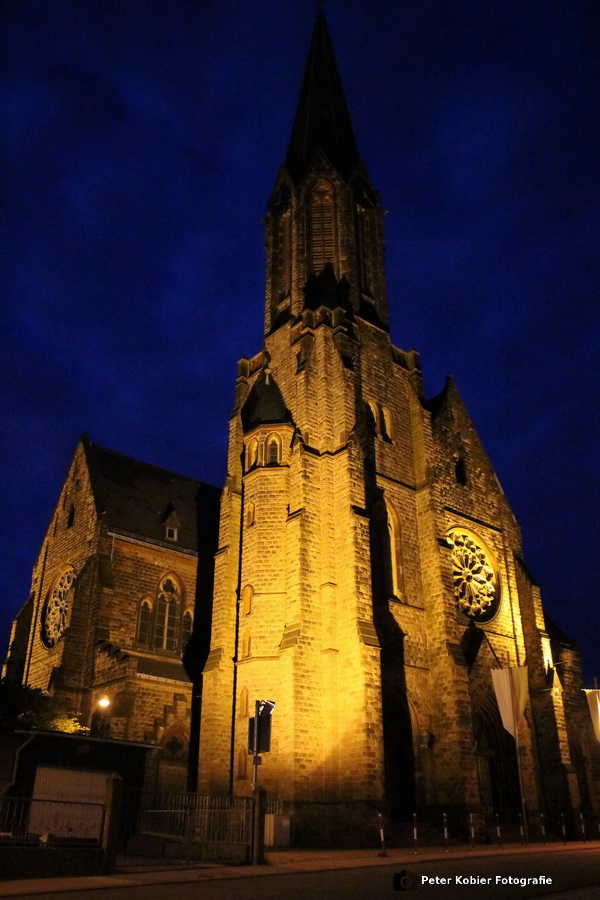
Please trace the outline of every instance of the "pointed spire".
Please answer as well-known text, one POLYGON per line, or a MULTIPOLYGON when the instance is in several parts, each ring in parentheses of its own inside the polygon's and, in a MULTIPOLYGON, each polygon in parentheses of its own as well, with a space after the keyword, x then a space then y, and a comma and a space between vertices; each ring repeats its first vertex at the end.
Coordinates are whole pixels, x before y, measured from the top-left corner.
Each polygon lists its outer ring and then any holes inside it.
POLYGON ((321 2, 320 3, 286 159, 286 167, 296 183, 300 181, 318 148, 322 149, 343 178, 348 180, 359 160, 359 155, 321 2))

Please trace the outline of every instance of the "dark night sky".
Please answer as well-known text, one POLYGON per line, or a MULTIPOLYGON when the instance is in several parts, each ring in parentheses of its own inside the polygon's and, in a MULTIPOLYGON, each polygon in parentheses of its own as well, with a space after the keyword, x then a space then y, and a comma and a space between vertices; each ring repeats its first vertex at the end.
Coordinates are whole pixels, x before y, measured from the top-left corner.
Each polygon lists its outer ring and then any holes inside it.
MULTIPOLYGON (((0 244, 3 347, 1 559, 4 581, 0 611, 0 644, 5 645, 11 618, 29 594, 30 573, 78 437, 87 430, 93 442, 218 485, 223 484, 236 359, 259 351, 262 338, 264 265, 261 217, 286 149, 317 5, 303 0, 14 0, 0 10, 0 244)), ((596 575, 600 497, 598 447, 600 232, 600 4, 595 0, 327 0, 326 11, 360 151, 386 206, 387 270, 393 341, 420 350, 428 396, 441 391, 446 373, 453 373, 523 530, 526 562, 542 588, 546 608, 582 646, 587 680, 599 673, 600 602, 596 575)))

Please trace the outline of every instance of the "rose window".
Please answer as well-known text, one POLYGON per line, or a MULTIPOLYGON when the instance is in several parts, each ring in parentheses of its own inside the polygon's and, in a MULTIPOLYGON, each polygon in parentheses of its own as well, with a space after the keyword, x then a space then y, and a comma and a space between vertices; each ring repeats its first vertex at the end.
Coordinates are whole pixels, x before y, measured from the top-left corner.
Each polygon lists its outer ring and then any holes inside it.
POLYGON ((61 576, 46 600, 42 620, 41 638, 46 648, 51 648, 56 645, 64 633, 69 621, 72 597, 72 590, 76 575, 73 569, 68 569, 61 576))
POLYGON ((498 580, 494 569, 486 553, 473 537, 463 531, 453 531, 447 536, 452 549, 452 570, 455 595, 460 609, 464 614, 478 621, 488 621, 496 614, 499 602, 498 580))

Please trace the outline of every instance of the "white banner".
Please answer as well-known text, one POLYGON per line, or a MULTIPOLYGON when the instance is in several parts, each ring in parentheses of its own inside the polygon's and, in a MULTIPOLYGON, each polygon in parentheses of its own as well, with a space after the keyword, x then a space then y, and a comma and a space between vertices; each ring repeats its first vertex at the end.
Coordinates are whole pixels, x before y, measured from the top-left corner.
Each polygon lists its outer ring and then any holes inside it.
POLYGON ((504 728, 517 739, 518 727, 526 705, 528 696, 527 666, 519 666, 502 669, 492 669, 492 676, 494 688, 504 728))
POLYGON ((595 734, 597 740, 600 741, 600 689, 584 689, 586 695, 595 734))

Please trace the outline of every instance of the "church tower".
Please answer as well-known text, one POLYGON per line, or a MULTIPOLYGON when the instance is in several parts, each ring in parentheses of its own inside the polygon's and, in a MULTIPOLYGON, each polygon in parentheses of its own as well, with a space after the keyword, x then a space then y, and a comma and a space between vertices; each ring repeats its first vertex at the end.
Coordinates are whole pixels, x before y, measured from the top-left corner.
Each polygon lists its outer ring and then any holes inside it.
MULTIPOLYGON (((264 349, 239 363, 216 565, 211 648, 204 672, 201 742, 200 790, 249 793, 252 765, 247 746, 248 724, 256 700, 273 699, 272 745, 261 766, 260 781, 269 793, 295 803, 299 823, 311 803, 328 803, 331 809, 389 808, 400 818, 418 809, 441 809, 459 816, 476 809, 515 818, 520 808, 517 762, 512 739, 502 727, 492 685, 491 668, 528 664, 530 698, 520 732, 522 783, 529 808, 578 806, 581 782, 574 773, 561 690, 545 680, 554 660, 538 593, 522 563, 519 528, 452 380, 432 401, 424 399, 418 353, 399 349, 390 342, 383 256, 383 207, 358 151, 324 16, 319 10, 286 158, 275 183, 265 217, 267 263, 264 349), (542 778, 540 754, 548 761, 542 778)), ((306 836, 325 815, 321 813, 302 832, 306 836)))

